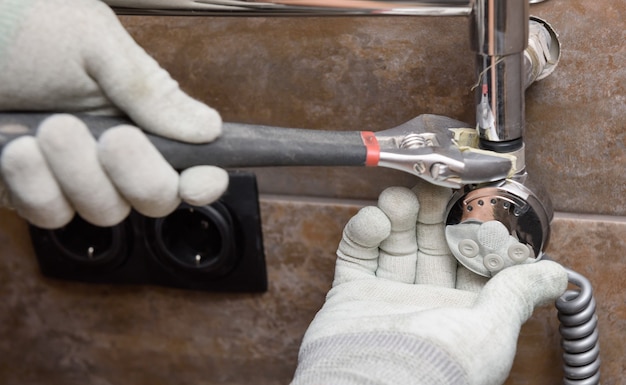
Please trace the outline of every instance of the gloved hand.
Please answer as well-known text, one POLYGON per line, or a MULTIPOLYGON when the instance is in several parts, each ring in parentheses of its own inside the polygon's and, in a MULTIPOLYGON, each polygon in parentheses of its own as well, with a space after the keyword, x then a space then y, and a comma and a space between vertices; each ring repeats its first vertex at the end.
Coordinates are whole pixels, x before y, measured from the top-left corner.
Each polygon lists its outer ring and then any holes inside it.
POLYGON ((301 346, 298 365, 293 384, 421 384, 430 385, 453 384, 500 384, 505 381, 513 361, 520 327, 531 315, 535 307, 555 299, 566 290, 567 274, 559 264, 547 261, 507 268, 488 281, 457 265, 445 244, 443 217, 449 195, 449 190, 424 183, 412 191, 405 188, 389 188, 381 194, 377 207, 365 207, 346 225, 339 248, 334 281, 325 303, 307 330, 301 346))
MULTIPOLYGON (((221 118, 216 111, 183 93, 176 82, 126 32, 110 9, 98 0, 0 0, 0 111, 38 111, 109 114, 124 113, 141 128, 152 133, 174 139, 195 143, 212 141, 221 133, 221 118)), ((53 228, 64 226, 73 216, 75 210, 86 220, 97 225, 108 226, 121 222, 132 206, 146 216, 164 216, 177 207, 181 198, 191 204, 204 205, 218 198, 227 187, 228 175, 224 170, 209 166, 186 170, 180 177, 165 161, 137 127, 123 126, 107 131, 97 143, 88 133, 83 123, 68 115, 52 116, 42 123, 36 137, 24 137, 13 141, 4 148, 1 157, 1 176, 8 191, 4 195, 23 217, 40 227, 53 228)))

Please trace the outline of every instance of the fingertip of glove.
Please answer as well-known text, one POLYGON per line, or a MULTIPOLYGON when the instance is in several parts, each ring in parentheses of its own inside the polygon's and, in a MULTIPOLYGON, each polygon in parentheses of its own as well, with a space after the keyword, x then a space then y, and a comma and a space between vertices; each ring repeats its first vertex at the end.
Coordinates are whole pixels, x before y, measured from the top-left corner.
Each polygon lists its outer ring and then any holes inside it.
POLYGON ((31 210, 26 210, 21 208, 17 208, 17 213, 33 225, 44 229, 51 230, 58 229, 68 224, 74 217, 75 213, 71 208, 65 207, 59 207, 55 208, 49 207, 49 209, 44 211, 39 210, 35 211, 31 210))
POLYGON ((205 106, 206 110, 204 120, 205 120, 204 137, 204 141, 212 141, 222 134, 222 124, 223 122, 221 116, 215 109, 205 106))
POLYGON ((181 119, 178 126, 173 127, 171 134, 173 138, 190 143, 206 143, 214 140, 222 133, 222 120, 220 114, 214 109, 204 104, 194 100, 195 106, 187 116, 181 119))
POLYGON ((523 298, 529 307, 530 314, 534 307, 553 301, 563 294, 567 288, 568 283, 567 272, 560 264, 552 261, 543 260, 533 263, 513 266, 505 269, 492 278, 487 284, 481 295, 490 293, 497 296, 508 296, 510 300, 523 298))
POLYGON ((86 126, 80 119, 73 115, 62 113, 54 114, 44 119, 40 124, 37 130, 37 138, 42 139, 49 140, 57 138, 61 136, 68 130, 81 130, 79 129, 87 130, 86 126))
POLYGON ((418 213, 420 205, 416 195, 412 190, 404 187, 391 187, 386 189, 379 195, 378 206, 386 215, 390 220, 394 230, 406 230, 415 227, 418 213))
POLYGON ((209 204, 216 200, 226 191, 229 181, 229 174, 224 170, 214 166, 196 166, 184 170, 180 175, 179 190, 179 194, 182 200, 194 206, 201 206, 209 204))
POLYGON ((533 264, 538 271, 539 269, 539 275, 543 280, 553 283, 553 292, 550 298, 555 299, 564 293, 568 285, 568 275, 566 269, 560 264, 556 262, 547 260, 542 260, 533 264))
POLYGON ((166 118, 160 117, 158 115, 150 117, 150 121, 143 122, 139 121, 141 127, 152 133, 165 137, 189 143, 206 143, 214 140, 222 133, 222 120, 220 114, 214 109, 198 101, 189 98, 187 108, 180 108, 173 114, 168 114, 166 118))
POLYGON ((204 105, 205 109, 201 121, 202 123, 200 127, 201 131, 201 135, 199 135, 199 142, 209 142, 214 140, 221 135, 222 131, 222 119, 219 113, 214 109, 204 105))
POLYGON ((391 223, 388 217, 378 208, 371 205, 360 210, 347 224, 345 230, 345 235, 354 242, 362 246, 369 247, 374 247, 381 243, 384 239, 388 237, 391 232, 391 223))

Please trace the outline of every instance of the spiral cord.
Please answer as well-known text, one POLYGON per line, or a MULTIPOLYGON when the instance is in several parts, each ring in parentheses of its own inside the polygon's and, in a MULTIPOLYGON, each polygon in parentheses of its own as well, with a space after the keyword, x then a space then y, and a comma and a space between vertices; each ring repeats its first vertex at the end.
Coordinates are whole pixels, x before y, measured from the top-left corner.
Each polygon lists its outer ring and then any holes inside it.
POLYGON ((596 313, 596 302, 593 296, 593 290, 590 282, 582 275, 567 268, 568 279, 570 283, 577 286, 580 290, 567 290, 556 302, 556 306, 560 323, 560 333, 562 337, 564 380, 564 385, 597 385, 600 381, 600 364, 598 324, 598 319, 596 313))

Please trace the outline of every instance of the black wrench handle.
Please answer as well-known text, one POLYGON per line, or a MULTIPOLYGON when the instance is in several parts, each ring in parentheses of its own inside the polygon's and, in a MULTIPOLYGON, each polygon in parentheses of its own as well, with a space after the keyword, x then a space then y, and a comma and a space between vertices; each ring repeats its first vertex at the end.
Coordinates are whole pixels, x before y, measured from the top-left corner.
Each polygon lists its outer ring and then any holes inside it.
MULTIPOLYGON (((198 165, 213 165, 227 168, 248 167, 302 166, 374 166, 377 162, 370 146, 366 146, 366 138, 375 140, 372 133, 357 131, 333 131, 278 127, 235 123, 223 123, 223 134, 213 142, 204 144, 190 144, 154 135, 146 132, 148 138, 175 169, 183 169, 198 165)), ((38 126, 51 113, 10 113, 2 112, 0 116, 0 153, 5 144, 18 137, 25 135, 34 135, 38 126), (28 130, 21 131, 14 129, 18 126, 26 126, 28 130)), ((96 138, 109 128, 122 124, 133 124, 128 120, 120 117, 98 116, 81 114, 77 116, 85 123, 96 138)))

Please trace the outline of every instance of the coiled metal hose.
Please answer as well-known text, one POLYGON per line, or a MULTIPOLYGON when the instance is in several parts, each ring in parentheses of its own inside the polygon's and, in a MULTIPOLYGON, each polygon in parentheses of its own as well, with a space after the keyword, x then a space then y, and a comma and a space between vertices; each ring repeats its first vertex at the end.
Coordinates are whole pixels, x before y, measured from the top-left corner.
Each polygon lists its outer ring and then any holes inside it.
POLYGON ((591 284, 585 277, 574 271, 567 269, 569 282, 577 286, 580 290, 567 290, 556 302, 556 307, 558 311, 558 317, 561 324, 560 331, 562 338, 564 369, 564 385, 599 385, 600 377, 599 337, 597 325, 596 305, 591 284))

